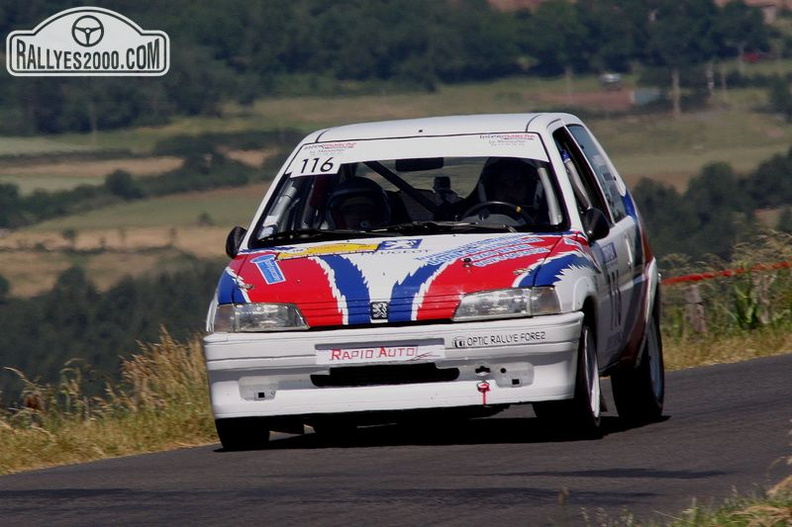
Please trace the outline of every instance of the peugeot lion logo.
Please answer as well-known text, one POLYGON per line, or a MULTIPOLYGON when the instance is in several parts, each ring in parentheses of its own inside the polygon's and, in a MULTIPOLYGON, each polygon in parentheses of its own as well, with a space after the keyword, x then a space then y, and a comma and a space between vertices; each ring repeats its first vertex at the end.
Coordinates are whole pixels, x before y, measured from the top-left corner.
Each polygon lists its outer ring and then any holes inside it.
POLYGON ((371 302, 370 306, 371 310, 371 318, 374 319, 383 320, 388 318, 388 309, 389 305, 388 302, 380 301, 382 302, 371 302))
POLYGON ((87 15, 76 20, 72 27, 72 35, 75 41, 82 46, 86 47, 90 47, 94 46, 100 42, 104 35, 104 26, 95 16, 87 15))

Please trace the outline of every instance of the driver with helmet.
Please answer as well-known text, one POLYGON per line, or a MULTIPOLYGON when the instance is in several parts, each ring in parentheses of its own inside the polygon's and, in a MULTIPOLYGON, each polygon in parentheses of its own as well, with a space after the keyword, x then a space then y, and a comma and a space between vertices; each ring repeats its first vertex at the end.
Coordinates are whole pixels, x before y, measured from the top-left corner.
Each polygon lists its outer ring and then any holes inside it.
POLYGON ((481 173, 478 184, 471 195, 455 205, 462 216, 468 215, 470 210, 490 210, 496 214, 501 207, 514 208, 516 213, 533 213, 536 207, 540 183, 538 171, 532 164, 517 158, 490 158, 486 163, 481 173), (483 205, 488 202, 492 205, 483 205))
POLYGON ((331 228, 340 229, 367 230, 382 227, 388 224, 390 220, 390 205, 388 197, 384 189, 374 181, 363 177, 354 177, 339 184, 331 193, 327 203, 328 215, 328 223, 331 228))

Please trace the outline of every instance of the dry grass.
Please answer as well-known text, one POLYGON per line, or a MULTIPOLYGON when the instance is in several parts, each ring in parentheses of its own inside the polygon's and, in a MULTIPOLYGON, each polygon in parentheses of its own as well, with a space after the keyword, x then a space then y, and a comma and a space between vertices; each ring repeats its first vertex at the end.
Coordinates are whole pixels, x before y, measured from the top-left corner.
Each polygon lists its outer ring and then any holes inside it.
POLYGON ((756 358, 792 353, 792 330, 788 327, 776 327, 729 335, 718 335, 716 331, 707 335, 698 335, 690 333, 683 336, 665 334, 663 338, 665 366, 670 371, 685 369, 699 366, 739 362, 756 358))
POLYGON ((77 364, 66 364, 58 386, 42 386, 25 378, 24 374, 17 372, 25 387, 22 398, 25 405, 14 411, 6 411, 0 415, 0 474, 146 452, 160 451, 217 442, 209 405, 207 383, 201 344, 197 338, 187 343, 177 343, 164 331, 159 342, 140 346, 140 352, 122 363, 123 383, 119 386, 108 386, 104 397, 89 397, 82 392, 82 380, 86 371, 77 364))
POLYGON ((63 253, 44 256, 36 252, 23 250, 7 251, 3 250, 0 254, 0 274, 9 281, 11 296, 27 297, 36 295, 51 290, 58 275, 73 265, 63 253))

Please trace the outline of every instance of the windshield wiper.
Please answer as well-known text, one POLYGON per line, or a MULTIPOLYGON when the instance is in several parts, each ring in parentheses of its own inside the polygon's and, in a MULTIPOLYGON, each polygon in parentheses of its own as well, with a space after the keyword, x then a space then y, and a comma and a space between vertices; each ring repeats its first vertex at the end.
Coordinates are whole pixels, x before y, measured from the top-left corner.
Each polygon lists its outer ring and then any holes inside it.
POLYGON ((450 233, 471 232, 518 232, 514 227, 503 224, 488 224, 457 221, 416 221, 394 225, 370 231, 370 232, 379 234, 384 233, 415 234, 450 233))
POLYGON ((369 237, 374 235, 381 236, 384 234, 377 231, 372 231, 348 229, 322 230, 318 229, 298 229, 279 232, 274 233, 257 241, 259 246, 267 246, 274 245, 286 242, 305 242, 324 241, 341 239, 369 237))

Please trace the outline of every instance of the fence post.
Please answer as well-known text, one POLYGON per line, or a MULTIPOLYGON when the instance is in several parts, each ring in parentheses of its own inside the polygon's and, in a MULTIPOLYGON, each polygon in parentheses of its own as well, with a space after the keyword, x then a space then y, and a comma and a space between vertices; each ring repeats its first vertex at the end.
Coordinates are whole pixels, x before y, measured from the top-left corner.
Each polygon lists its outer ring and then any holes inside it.
POLYGON ((699 289, 698 284, 691 284, 685 291, 684 295, 685 307, 685 318, 691 326, 694 332, 699 333, 707 333, 707 327, 703 302, 699 289))
POLYGON ((755 273, 752 278, 753 288, 756 294, 757 320, 763 325, 769 324, 771 320, 770 307, 770 287, 775 279, 775 275, 770 273, 763 273, 765 274, 755 273))

